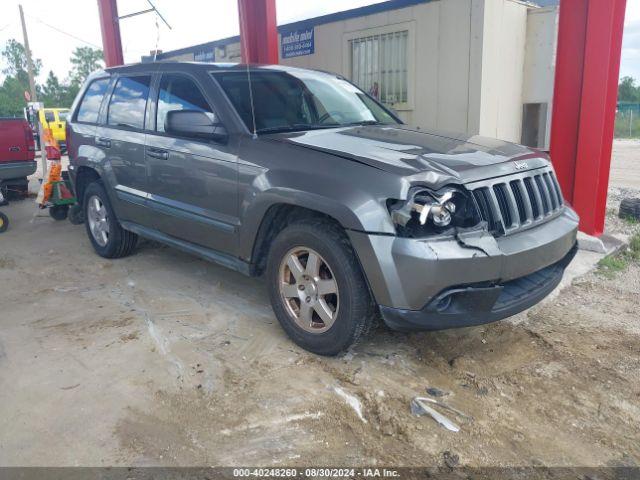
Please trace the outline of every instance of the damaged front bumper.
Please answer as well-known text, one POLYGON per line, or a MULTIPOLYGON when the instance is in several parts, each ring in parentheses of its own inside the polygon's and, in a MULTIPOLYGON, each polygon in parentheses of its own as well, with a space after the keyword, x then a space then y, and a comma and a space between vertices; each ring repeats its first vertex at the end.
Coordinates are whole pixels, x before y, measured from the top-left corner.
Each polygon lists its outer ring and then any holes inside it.
POLYGON ((384 320, 392 328, 399 330, 433 330, 476 325, 502 319, 520 312, 539 302, 553 290, 561 280, 564 270, 575 254, 578 216, 566 206, 562 213, 552 220, 533 228, 510 235, 497 238, 486 232, 466 232, 454 238, 413 239, 353 232, 349 234, 384 320))

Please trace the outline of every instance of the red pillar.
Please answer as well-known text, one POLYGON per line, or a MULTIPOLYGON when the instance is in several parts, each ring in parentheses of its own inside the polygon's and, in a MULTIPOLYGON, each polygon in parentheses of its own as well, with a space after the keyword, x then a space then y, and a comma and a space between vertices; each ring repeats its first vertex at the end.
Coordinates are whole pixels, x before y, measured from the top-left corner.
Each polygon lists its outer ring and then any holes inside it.
POLYGON ((242 59, 244 63, 277 64, 279 59, 278 54, 278 39, 275 0, 238 0, 238 5, 240 21, 240 32, 242 59))
POLYGON ((553 114, 551 137, 551 157, 565 195, 581 217, 580 230, 591 235, 603 234, 613 137, 623 29, 626 0, 561 0, 553 114))
POLYGON ((124 64, 119 24, 116 0, 97 0, 99 9, 102 38, 104 58, 106 67, 112 67, 124 64))

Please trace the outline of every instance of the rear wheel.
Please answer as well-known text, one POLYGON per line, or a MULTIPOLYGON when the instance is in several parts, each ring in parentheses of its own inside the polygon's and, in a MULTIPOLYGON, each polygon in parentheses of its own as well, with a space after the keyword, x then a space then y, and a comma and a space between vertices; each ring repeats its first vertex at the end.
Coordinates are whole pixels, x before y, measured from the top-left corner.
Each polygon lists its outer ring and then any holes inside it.
POLYGON ((94 249, 98 255, 107 258, 119 258, 131 254, 137 243, 137 235, 122 228, 117 219, 101 181, 97 181, 88 185, 85 191, 83 205, 86 230, 94 249))
POLYGON ((323 220, 309 220, 289 226, 276 237, 270 251, 267 268, 267 278, 271 302, 276 315, 283 328, 296 343, 307 350, 322 355, 336 355, 353 345, 372 325, 375 308, 364 277, 347 237, 338 226, 323 220))

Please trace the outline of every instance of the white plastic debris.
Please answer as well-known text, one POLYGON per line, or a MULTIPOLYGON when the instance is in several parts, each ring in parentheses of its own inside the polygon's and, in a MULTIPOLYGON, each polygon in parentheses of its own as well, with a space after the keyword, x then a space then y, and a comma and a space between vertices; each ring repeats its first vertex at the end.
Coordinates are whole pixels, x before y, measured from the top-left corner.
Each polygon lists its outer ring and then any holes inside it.
POLYGON ((465 419, 469 421, 473 421, 473 417, 472 417, 457 409, 441 401, 426 397, 417 397, 421 399, 420 400, 428 402, 450 411, 465 419))
POLYGON ((347 403, 356 413, 359 418, 365 423, 368 421, 364 418, 362 411, 362 405, 359 399, 353 395, 346 392, 340 387, 334 387, 334 392, 344 399, 347 403))
POLYGON ((430 400, 423 397, 415 397, 411 403, 411 412, 415 415, 420 416, 426 414, 430 415, 434 420, 445 428, 453 432, 459 432, 460 428, 452 421, 425 403, 425 402, 430 400))

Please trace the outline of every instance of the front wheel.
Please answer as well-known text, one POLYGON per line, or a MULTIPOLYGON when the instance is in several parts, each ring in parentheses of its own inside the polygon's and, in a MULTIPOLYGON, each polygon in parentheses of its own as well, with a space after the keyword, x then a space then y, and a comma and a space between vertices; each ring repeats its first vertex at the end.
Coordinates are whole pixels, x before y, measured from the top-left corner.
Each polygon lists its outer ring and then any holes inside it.
POLYGON ((372 325, 375 307, 359 264, 346 235, 339 227, 325 220, 309 220, 288 226, 277 236, 270 250, 267 268, 267 278, 271 303, 275 314, 283 328, 296 344, 307 350, 322 355, 336 355, 353 345, 372 325))

